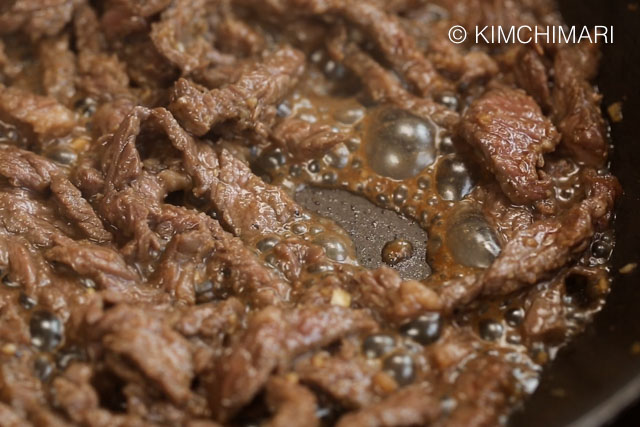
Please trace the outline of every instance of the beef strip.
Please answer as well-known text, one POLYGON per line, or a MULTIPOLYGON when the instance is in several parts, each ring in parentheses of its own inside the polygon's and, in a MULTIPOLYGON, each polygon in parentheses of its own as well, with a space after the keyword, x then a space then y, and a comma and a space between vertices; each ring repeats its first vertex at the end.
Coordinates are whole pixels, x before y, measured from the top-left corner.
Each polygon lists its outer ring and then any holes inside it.
POLYGON ((50 189, 64 216, 72 220, 82 231, 89 239, 98 242, 111 241, 112 235, 105 228, 88 201, 83 198, 81 192, 66 178, 60 174, 56 174, 51 180, 50 189))
POLYGON ((480 294, 505 295, 548 278, 553 273, 585 250, 588 243, 596 230, 606 226, 610 219, 610 212, 620 192, 619 182, 611 175, 599 176, 592 169, 585 173, 585 178, 590 184, 586 199, 556 217, 540 219, 517 231, 512 238, 502 249, 501 253, 486 271, 480 274, 452 280, 444 284, 440 291, 440 296, 446 310, 468 303, 480 294))
POLYGON ((400 82, 392 74, 355 45, 344 40, 345 35, 344 31, 339 31, 337 35, 330 40, 328 48, 330 53, 335 60, 343 64, 361 78, 370 97, 376 102, 381 103, 388 102, 419 116, 424 117, 447 129, 452 129, 460 118, 457 113, 428 98, 416 97, 405 90, 400 82))
POLYGON ((107 354, 106 362, 110 369, 125 380, 135 378, 133 370, 142 372, 145 377, 161 388, 166 395, 176 403, 184 402, 191 396, 190 385, 193 374, 192 356, 189 344, 186 339, 171 329, 163 320, 163 316, 148 310, 123 304, 106 311, 96 324, 92 333, 103 345, 107 354))
POLYGON ((551 181, 539 170, 544 164, 543 154, 553 151, 559 140, 559 136, 553 124, 543 115, 535 101, 521 91, 503 88, 491 90, 473 103, 466 112, 460 127, 460 136, 482 154, 487 166, 495 175, 502 189, 514 203, 523 204, 543 199, 550 196, 551 181))
POLYGON ((46 36, 56 36, 71 19, 74 7, 74 2, 70 0, 18 0, 13 3, 11 8, 0 15, 0 33, 5 34, 21 30, 32 39, 36 40, 46 36))
POLYGON ((278 145, 283 147, 293 158, 302 160, 307 159, 312 159, 327 152, 331 148, 338 144, 346 142, 347 138, 344 134, 337 132, 328 125, 314 123, 310 123, 301 119, 291 118, 287 118, 275 127, 272 137, 278 145))
POLYGON ((304 67, 304 58, 301 52, 289 47, 283 47, 267 56, 264 60, 246 68, 236 82, 220 89, 205 91, 182 79, 177 81, 172 94, 172 100, 169 108, 187 130, 197 135, 203 135, 216 125, 225 121, 233 121, 240 130, 251 129, 262 135, 266 135, 266 130, 276 114, 276 105, 295 85, 304 67))
POLYGON ((55 38, 42 40, 39 46, 39 57, 43 71, 42 76, 43 85, 46 95, 55 99, 62 104, 68 106, 70 101, 75 94, 75 83, 76 71, 75 56, 70 49, 68 37, 64 36, 60 36, 55 38))
POLYGON ((266 385, 266 399, 268 404, 273 410, 275 414, 272 420, 266 424, 270 427, 293 427, 297 426, 304 427, 309 426, 311 427, 319 425, 316 413, 316 399, 313 393, 305 387, 286 378, 278 377, 272 377, 266 385))
MULTIPOLYGON (((588 318, 599 309, 608 290, 607 261, 613 243, 609 230, 619 186, 605 167, 607 145, 597 92, 591 85, 597 70, 597 45, 453 46, 447 35, 452 25, 563 25, 552 0, 465 2, 298 0, 149 0, 8 0, 0 4, 0 398, 0 418, 21 425, 156 426, 217 427, 221 424, 310 425, 491 425, 499 423, 528 391, 523 379, 537 377, 545 358, 582 328, 578 315, 588 318), (403 280, 404 267, 362 268, 358 243, 329 218, 318 217, 299 206, 290 193, 307 185, 346 190, 415 221, 428 232, 430 277, 403 280), (446 229, 463 203, 483 213, 502 250, 486 268, 457 265, 446 229), (402 181, 383 176, 370 169, 369 144, 382 144, 389 161, 413 162, 403 151, 415 143, 434 146, 434 163, 402 181), (500 322, 514 309, 525 312, 521 325, 505 327, 503 338, 493 340, 487 322, 500 322), (381 108, 411 112, 411 121, 390 117, 384 140, 372 131, 382 121, 381 108), (462 184, 463 200, 445 200, 441 174, 456 192, 462 184), (487 171, 469 167, 471 146, 480 151, 487 171), (447 169, 461 158, 467 166, 447 169)), ((384 227, 366 211, 357 220, 365 226, 384 227)))
POLYGON ((549 87, 549 73, 542 57, 536 50, 532 48, 525 47, 519 49, 515 59, 514 72, 517 83, 522 88, 532 97, 533 97, 544 112, 548 112, 551 108, 552 103, 551 98, 551 91, 549 87))
POLYGON ((197 69, 206 67, 211 64, 228 64, 234 62, 234 57, 217 51, 214 46, 213 34, 208 27, 207 10, 210 3, 205 0, 180 0, 168 8, 162 15, 160 22, 153 24, 150 35, 156 47, 164 56, 181 69, 182 73, 186 75, 197 69))
POLYGON ((76 124, 74 113, 51 98, 36 95, 11 87, 0 86, 0 120, 13 124, 24 132, 24 137, 34 142, 41 142, 69 134, 76 124))
POLYGON ((264 385, 272 371, 279 367, 284 368, 289 364, 292 358, 303 353, 329 344, 347 334, 376 329, 377 324, 365 312, 346 310, 340 307, 331 307, 316 306, 296 309, 287 313, 272 306, 255 314, 249 321, 246 332, 236 340, 229 353, 216 362, 214 379, 209 387, 209 402, 218 419, 222 421, 226 420, 252 399, 264 385))
POLYGON ((585 43, 577 46, 567 46, 559 50, 555 56, 554 65, 553 115, 555 121, 562 136, 562 145, 577 160, 593 167, 601 167, 606 163, 608 151, 607 129, 600 108, 601 97, 589 83, 595 73, 599 59, 599 52, 595 45, 585 43))

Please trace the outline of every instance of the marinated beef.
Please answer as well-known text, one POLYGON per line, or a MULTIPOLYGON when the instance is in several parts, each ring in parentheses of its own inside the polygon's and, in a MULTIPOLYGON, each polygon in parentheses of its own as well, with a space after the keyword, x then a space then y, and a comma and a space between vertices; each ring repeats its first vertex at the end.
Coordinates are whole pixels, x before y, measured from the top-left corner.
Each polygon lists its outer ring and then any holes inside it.
POLYGON ((602 307, 609 286, 608 261, 615 242, 610 229, 620 185, 606 168, 608 141, 598 92, 591 84, 598 70, 598 46, 578 45, 513 46, 453 45, 447 35, 452 25, 561 25, 561 18, 551 1, 452 1, 231 0, 13 0, 0 4, 0 422, 12 425, 156 426, 218 427, 224 425, 313 426, 497 425, 530 393, 544 363, 602 307), (299 197, 298 189, 322 187, 357 201, 338 211, 333 201, 299 197), (392 215, 421 232, 419 243, 377 213, 392 215), (392 237, 378 257, 367 248, 383 228, 392 237))
POLYGON ((471 104, 461 122, 460 133, 465 140, 482 154, 488 167, 495 175, 502 189, 513 202, 521 204, 533 202, 550 196, 550 182, 539 169, 544 165, 543 154, 553 151, 559 140, 559 134, 549 119, 544 116, 535 101, 520 91, 509 89, 496 89, 490 91, 471 104))

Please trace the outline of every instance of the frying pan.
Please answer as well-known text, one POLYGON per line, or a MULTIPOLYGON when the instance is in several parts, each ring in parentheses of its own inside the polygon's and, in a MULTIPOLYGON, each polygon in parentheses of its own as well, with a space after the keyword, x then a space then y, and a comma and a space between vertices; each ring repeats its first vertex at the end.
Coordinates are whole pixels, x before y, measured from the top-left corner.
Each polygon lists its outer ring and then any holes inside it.
MULTIPOLYGON (((613 258, 613 286, 604 308, 582 334, 561 350, 557 358, 544 372, 539 388, 510 419, 509 425, 516 427, 543 426, 587 427, 604 425, 613 422, 620 411, 640 397, 640 267, 629 274, 620 274, 619 269, 629 263, 640 262, 640 0, 559 0, 561 10, 568 24, 577 26, 614 25, 614 43, 603 46, 603 57, 598 84, 604 96, 603 108, 622 100, 624 120, 611 125, 611 133, 615 146, 611 158, 613 171, 619 177, 625 192, 619 204, 615 225, 617 242, 613 258)), ((315 189, 299 193, 295 198, 304 206, 324 216, 331 217, 348 231, 358 249, 365 248, 378 255, 383 244, 399 234, 415 242, 424 241, 424 231, 393 213, 366 203, 346 192, 315 189)), ((414 265, 408 268, 421 277, 428 266, 414 265)), ((632 421, 632 425, 640 425, 639 419, 632 421)))

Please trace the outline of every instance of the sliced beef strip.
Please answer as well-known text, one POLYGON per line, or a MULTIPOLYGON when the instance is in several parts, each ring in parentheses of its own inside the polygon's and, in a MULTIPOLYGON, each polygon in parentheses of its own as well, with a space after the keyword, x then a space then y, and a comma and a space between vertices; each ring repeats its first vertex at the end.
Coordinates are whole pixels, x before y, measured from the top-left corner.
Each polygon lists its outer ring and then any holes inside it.
POLYGON ((197 135, 203 135, 217 124, 227 121, 233 121, 239 129, 249 129, 266 136, 268 127, 275 117, 277 104, 295 85, 304 67, 304 54, 289 47, 282 47, 264 59, 245 69, 237 82, 219 89, 206 91, 183 79, 177 81, 173 90, 171 103, 169 108, 187 130, 197 135))
POLYGON ((114 415, 110 412, 100 407, 99 397, 91 383, 93 372, 89 365, 82 363, 73 363, 62 375, 55 378, 51 384, 61 408, 73 422, 91 426, 142 426, 146 424, 137 417, 129 415, 114 415))
POLYGON ((23 150, 12 146, 0 145, 0 175, 6 179, 13 187, 24 187, 39 192, 45 191, 49 186, 51 182, 51 176, 60 173, 59 168, 52 162, 30 151, 23 150))
POLYGON ((280 367, 286 367, 293 357, 328 344, 348 334, 373 330, 377 327, 376 323, 366 312, 346 309, 336 306, 307 306, 285 311, 270 306, 256 313, 249 321, 246 332, 235 341, 229 353, 216 362, 214 379, 209 386, 209 403, 217 419, 225 421, 253 398, 264 385, 272 371, 280 367))
POLYGON ((196 266, 201 264, 206 256, 215 250, 215 242, 208 230, 202 231, 189 231, 175 235, 167 245, 163 254, 159 261, 159 267, 155 273, 160 286, 176 300, 191 305, 196 302, 194 285, 196 277, 196 266))
POLYGON ((226 10, 218 27, 216 28, 217 42, 223 52, 234 54, 237 57, 243 54, 247 56, 255 55, 265 48, 267 43, 265 34, 245 21, 238 19, 231 10, 226 10))
POLYGON ((468 303, 480 294, 491 295, 505 295, 548 278, 549 276, 585 250, 595 231, 606 226, 610 220, 610 212, 621 190, 618 181, 610 175, 599 176, 595 171, 585 171, 585 181, 589 183, 587 197, 581 202, 555 217, 540 219, 517 231, 512 238, 502 249, 501 253, 487 270, 477 275, 470 275, 444 283, 438 291, 445 311, 468 303))
POLYGON ((127 287, 132 287, 139 279, 138 275, 128 266, 120 254, 113 249, 96 245, 86 242, 76 241, 66 238, 58 238, 55 245, 46 251, 45 256, 48 260, 62 263, 70 267, 81 276, 89 277, 99 284, 101 288, 121 291, 127 287))
POLYGON ((95 325, 91 327, 93 336, 102 343, 107 353, 106 358, 106 365, 125 380, 136 378, 137 373, 141 373, 155 385, 159 387, 172 401, 178 404, 185 403, 191 396, 190 385, 194 375, 191 348, 186 339, 172 329, 162 313, 140 307, 120 304, 105 312, 95 325))
POLYGON ((224 149, 217 155, 219 167, 216 180, 212 184, 209 196, 216 211, 221 213, 223 222, 238 236, 247 237, 275 232, 281 229, 282 225, 303 212, 284 191, 265 183, 255 175, 251 171, 245 164, 224 149))
POLYGON ((42 82, 46 95, 55 99, 62 104, 68 106, 75 93, 75 79, 76 73, 75 56, 69 46, 69 37, 65 35, 42 40, 38 46, 40 65, 42 69, 42 82))
POLYGON ((515 59, 514 72, 516 80, 519 86, 526 91, 528 95, 535 99, 544 112, 550 112, 552 103, 551 96, 551 90, 549 86, 549 72, 543 58, 536 49, 525 46, 520 48, 515 59))
POLYGON ((459 117, 457 113, 428 98, 418 97, 408 92, 397 78, 354 44, 347 41, 343 28, 338 30, 336 35, 329 40, 328 49, 331 56, 335 61, 343 64, 361 79, 369 96, 377 103, 391 103, 399 108, 407 110, 419 116, 424 117, 447 129, 452 130, 459 121, 459 117))
POLYGON ((452 396, 458 404, 447 419, 447 425, 458 427, 496 425, 502 409, 508 404, 509 396, 514 392, 512 388, 511 373, 512 368, 504 359, 490 356, 486 357, 478 357, 469 362, 454 383, 452 396))
POLYGON ((274 376, 267 381, 266 390, 266 401, 274 413, 273 418, 265 425, 269 427, 313 427, 319 425, 319 421, 316 415, 316 399, 314 394, 304 386, 285 377, 280 377, 274 376))
POLYGON ((15 126, 24 132, 26 137, 36 141, 42 142, 69 134, 76 124, 74 113, 53 99, 48 97, 39 96, 16 88, 0 86, 0 119, 15 126))
POLYGON ((357 285, 354 290, 357 294, 357 298, 367 306, 377 311, 389 321, 399 323, 416 317, 426 311, 438 311, 441 307, 440 297, 432 290, 420 282, 413 280, 402 280, 396 271, 388 267, 381 267, 375 270, 368 270, 357 274, 355 280, 357 285))
POLYGON ((406 32, 397 18, 376 6, 372 1, 346 2, 334 1, 334 8, 352 22, 365 30, 375 41, 387 60, 393 65, 394 69, 416 88, 419 95, 424 96, 447 89, 450 85, 443 77, 439 75, 433 65, 422 53, 418 48, 414 39, 406 32))
POLYGON ((316 158, 325 153, 335 145, 346 142, 347 138, 343 133, 336 131, 330 126, 326 124, 310 123, 304 120, 295 118, 287 118, 275 127, 272 137, 277 143, 281 147, 296 160, 304 160, 316 158))
POLYGON ((64 216, 72 220, 75 225, 90 239, 98 243, 110 241, 112 236, 104 227, 101 221, 87 200, 83 198, 81 193, 67 178, 60 174, 52 176, 50 187, 52 194, 64 216))
POLYGON ((0 34, 8 34, 20 30, 26 34, 33 40, 37 40, 45 36, 55 36, 71 21, 74 7, 74 2, 71 0, 16 0, 10 9, 0 15, 0 34))
POLYGON ((440 413, 440 401, 432 395, 426 387, 419 385, 411 385, 402 389, 383 400, 360 410, 344 415, 337 423, 337 427, 395 427, 417 425, 428 425, 437 419, 440 413))
POLYGON ((76 85, 79 92, 99 100, 108 101, 118 98, 125 97, 134 98, 129 87, 129 78, 125 65, 119 61, 115 54, 109 54, 106 50, 106 42, 103 35, 99 30, 100 24, 96 13, 89 4, 81 1, 74 12, 73 27, 77 52, 77 74, 76 85))
POLYGON ((520 90, 501 88, 489 91, 471 105, 464 116, 460 126, 460 135, 469 144, 481 153, 488 167, 495 175, 502 189, 514 203, 524 204, 543 199, 551 195, 551 181, 538 169, 544 165, 543 154, 553 151, 560 137, 552 123, 543 115, 535 101, 520 90))
POLYGON ((326 393, 346 408, 361 408, 375 402, 379 397, 374 386, 374 376, 380 372, 380 367, 371 363, 362 356, 353 351, 347 354, 341 349, 340 354, 334 356, 320 352, 311 357, 296 364, 295 371, 302 382, 313 385, 326 393))
POLYGON ((611 209, 620 191, 618 182, 612 176, 595 177, 587 199, 558 217, 536 221, 516 234, 512 240, 507 243, 502 252, 484 274, 485 292, 491 294, 506 294, 518 288, 521 283, 532 285, 559 268, 585 249, 596 228, 603 222, 611 209))
POLYGON ((22 236, 31 243, 39 247, 49 247, 55 238, 66 235, 73 236, 73 229, 68 226, 66 222, 57 218, 54 208, 26 190, 20 189, 6 189, 0 193, 0 200, 4 208, 1 212, 0 223, 8 233, 22 236))
MULTIPOLYGON (((307 16, 332 14, 346 19, 360 28, 375 42, 387 61, 392 64, 395 70, 417 89, 419 95, 424 96, 449 86, 448 82, 441 76, 437 72, 431 63, 418 48, 414 39, 406 32, 399 19, 386 11, 374 2, 370 1, 347 2, 334 0, 322 1, 275 0, 268 3, 272 13, 281 18, 285 16, 307 16)), ((255 3, 255 0, 249 0, 249 3, 255 3)))
POLYGON ((241 300, 232 297, 219 302, 213 302, 185 308, 176 322, 173 327, 179 332, 186 337, 197 336, 201 338, 216 338, 221 334, 230 334, 241 326, 245 313, 245 308, 241 300))
POLYGON ((557 126, 562 134, 562 145, 576 160, 589 166, 600 167, 606 164, 608 152, 608 142, 606 125, 600 107, 601 97, 589 82, 595 73, 599 59, 599 52, 596 45, 589 43, 564 47, 556 53, 553 66, 555 81, 552 97, 553 101, 553 116, 557 126))
POLYGON ((208 6, 211 2, 204 0, 178 0, 162 14, 161 20, 152 26, 151 37, 156 47, 166 58, 179 67, 184 75, 188 74, 197 69, 206 67, 211 64, 229 64, 234 62, 234 56, 222 53, 215 49, 214 44, 213 33, 209 27, 208 6))

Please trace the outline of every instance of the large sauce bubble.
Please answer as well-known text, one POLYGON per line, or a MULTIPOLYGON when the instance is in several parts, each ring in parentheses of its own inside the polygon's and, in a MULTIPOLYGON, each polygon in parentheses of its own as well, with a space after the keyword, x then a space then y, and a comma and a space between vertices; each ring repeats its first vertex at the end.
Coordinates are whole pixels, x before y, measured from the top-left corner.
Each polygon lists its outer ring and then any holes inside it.
POLYGON ((400 180, 414 177, 434 162, 436 154, 435 139, 435 125, 429 121, 423 119, 403 110, 389 107, 385 107, 375 111, 367 130, 366 139, 366 155, 368 163, 375 172, 384 176, 400 180))
POLYGON ((485 268, 489 266, 501 251, 500 245, 494 232, 480 211, 470 208, 464 208, 455 213, 450 222, 446 232, 446 243, 455 261, 460 264, 470 267, 485 268))
POLYGON ((473 182, 465 165, 461 160, 454 156, 447 156, 438 163, 436 174, 437 191, 443 199, 449 201, 458 201, 465 197, 473 188, 473 182))

